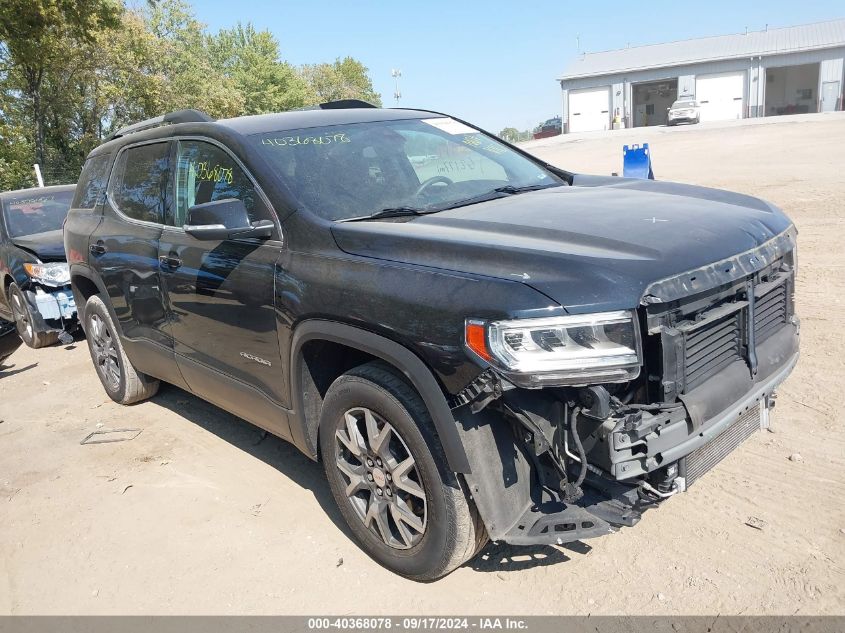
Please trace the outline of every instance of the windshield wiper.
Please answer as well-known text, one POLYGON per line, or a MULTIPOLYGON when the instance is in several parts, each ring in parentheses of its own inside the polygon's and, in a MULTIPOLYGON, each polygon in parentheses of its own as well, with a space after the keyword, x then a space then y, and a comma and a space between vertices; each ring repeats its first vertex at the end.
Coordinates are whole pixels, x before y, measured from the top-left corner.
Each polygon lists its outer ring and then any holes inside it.
POLYGON ((512 185, 507 185, 494 189, 495 192, 514 194, 522 193, 523 192, 537 190, 555 186, 554 184, 538 184, 536 185, 530 185, 517 187, 512 185))
POLYGON ((501 198, 503 194, 510 195, 557 186, 557 184, 538 184, 519 187, 512 185, 507 185, 499 187, 489 191, 451 204, 442 210, 448 210, 501 198))
POLYGON ((367 216, 356 217, 340 220, 342 222, 362 221, 386 218, 412 216, 423 215, 430 212, 423 209, 407 206, 387 208, 367 216))

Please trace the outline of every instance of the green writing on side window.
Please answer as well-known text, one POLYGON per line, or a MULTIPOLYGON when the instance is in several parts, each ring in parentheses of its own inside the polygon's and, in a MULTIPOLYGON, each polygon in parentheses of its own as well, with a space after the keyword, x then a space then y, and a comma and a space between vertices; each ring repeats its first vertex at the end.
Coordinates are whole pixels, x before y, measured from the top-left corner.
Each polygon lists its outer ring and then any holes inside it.
POLYGON ((212 166, 207 162, 202 162, 190 163, 190 169, 191 173, 197 180, 204 181, 210 181, 217 182, 222 181, 232 185, 233 180, 232 167, 224 167, 219 164, 212 166))
POLYGON ((340 132, 333 134, 329 134, 318 136, 298 136, 262 138, 262 145, 268 145, 282 147, 291 147, 303 145, 327 145, 339 143, 349 143, 352 141, 347 136, 345 132, 340 132))

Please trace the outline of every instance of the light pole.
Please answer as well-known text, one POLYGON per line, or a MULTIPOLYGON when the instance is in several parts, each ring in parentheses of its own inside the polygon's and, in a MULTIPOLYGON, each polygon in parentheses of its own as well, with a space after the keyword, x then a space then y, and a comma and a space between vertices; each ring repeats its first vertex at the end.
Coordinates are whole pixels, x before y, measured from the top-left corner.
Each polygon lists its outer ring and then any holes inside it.
POLYGON ((399 80, 401 77, 401 70, 397 69, 391 69, 391 75, 395 81, 395 85, 394 98, 396 102, 397 106, 401 97, 401 93, 399 87, 399 80))

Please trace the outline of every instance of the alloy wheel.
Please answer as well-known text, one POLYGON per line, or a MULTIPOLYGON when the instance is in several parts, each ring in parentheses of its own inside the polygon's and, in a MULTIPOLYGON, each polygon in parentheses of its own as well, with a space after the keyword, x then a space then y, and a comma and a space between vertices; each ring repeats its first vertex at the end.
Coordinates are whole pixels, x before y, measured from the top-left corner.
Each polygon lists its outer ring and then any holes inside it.
POLYGON ((95 314, 91 318, 89 328, 94 362, 98 372, 112 390, 118 389, 120 384, 121 372, 116 344, 109 327, 99 315, 95 314))
POLYGON ((358 517, 368 529, 390 547, 396 549, 408 549, 419 543, 425 533, 427 521, 427 506, 426 495, 416 462, 404 440, 390 423, 368 408, 358 407, 345 411, 343 423, 335 433, 335 463, 347 482, 345 494, 358 517))
POLYGON ((30 341, 32 340, 34 332, 31 317, 20 291, 14 288, 11 294, 13 314, 18 330, 18 331, 25 340, 30 341))

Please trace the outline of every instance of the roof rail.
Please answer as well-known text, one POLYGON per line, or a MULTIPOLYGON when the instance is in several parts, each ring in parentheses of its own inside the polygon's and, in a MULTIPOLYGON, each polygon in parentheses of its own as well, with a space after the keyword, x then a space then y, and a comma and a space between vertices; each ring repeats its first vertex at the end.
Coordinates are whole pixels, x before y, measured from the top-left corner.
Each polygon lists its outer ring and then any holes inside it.
POLYGON ((111 135, 108 140, 110 140, 130 134, 157 127, 170 124, 197 122, 211 122, 215 120, 205 113, 194 109, 186 109, 168 113, 164 115, 152 118, 133 124, 121 128, 111 135))
POLYGON ((378 106, 366 101, 358 99, 339 99, 318 104, 297 108, 298 111, 319 110, 344 109, 367 108, 377 108, 378 106))

